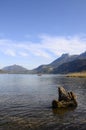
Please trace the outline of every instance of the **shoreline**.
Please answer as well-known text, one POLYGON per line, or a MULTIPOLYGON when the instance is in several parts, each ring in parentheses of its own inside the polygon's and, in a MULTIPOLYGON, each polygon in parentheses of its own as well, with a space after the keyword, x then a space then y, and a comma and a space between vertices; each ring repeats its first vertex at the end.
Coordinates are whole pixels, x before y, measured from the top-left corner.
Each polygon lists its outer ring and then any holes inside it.
POLYGON ((78 72, 74 73, 71 73, 66 75, 66 77, 71 77, 82 78, 86 78, 86 72, 78 72))

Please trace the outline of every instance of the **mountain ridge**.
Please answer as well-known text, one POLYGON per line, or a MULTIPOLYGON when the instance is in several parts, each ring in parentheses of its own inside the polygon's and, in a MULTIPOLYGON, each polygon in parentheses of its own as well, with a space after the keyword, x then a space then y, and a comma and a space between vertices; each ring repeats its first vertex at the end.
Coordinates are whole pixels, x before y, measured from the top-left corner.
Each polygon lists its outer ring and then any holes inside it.
POLYGON ((31 70, 29 70, 19 65, 13 64, 15 65, 7 66, 1 69, 1 72, 11 73, 14 74, 12 73, 17 74, 36 74, 40 73, 45 74, 49 74, 64 73, 71 72, 71 68, 73 69, 72 71, 77 72, 77 68, 78 66, 78 70, 79 72, 79 68, 78 64, 81 64, 82 68, 81 70, 83 71, 83 67, 85 71, 86 71, 86 67, 85 69, 86 63, 86 50, 85 52, 80 54, 81 55, 69 55, 68 53, 64 54, 63 54, 58 58, 49 64, 43 65, 38 66, 38 67, 31 70), (75 67, 72 67, 70 66, 74 64, 76 64, 75 67), (85 63, 85 66, 84 66, 83 66, 83 62, 85 63), (65 70, 64 71, 64 72, 61 71, 65 70))
POLYGON ((15 74, 22 74, 26 73, 26 74, 30 73, 30 70, 27 69, 19 65, 14 64, 14 65, 7 66, 3 68, 2 67, 2 71, 5 71, 6 73, 15 74))
POLYGON ((56 68, 63 64, 64 63, 75 60, 78 56, 79 55, 72 55, 66 54, 62 54, 61 57, 58 58, 49 64, 45 65, 42 65, 34 69, 36 73, 52 73, 54 68, 56 68))
MULTIPOLYGON (((58 58, 49 64, 47 65, 42 65, 34 69, 36 73, 51 73, 49 74, 54 73, 55 73, 55 70, 59 68, 57 67, 59 67, 63 64, 65 63, 72 62, 75 60, 83 59, 81 60, 86 59, 86 50, 85 52, 80 54, 81 55, 69 55, 68 53, 60 55, 62 56, 58 58)), ((58 72, 58 71, 57 70, 57 72, 58 72)), ((62 72, 61 71, 61 73, 62 73, 62 72)))
POLYGON ((60 73, 61 74, 65 74, 75 72, 81 72, 86 71, 86 59, 78 59, 67 63, 65 63, 61 65, 57 68, 56 67, 53 71, 54 74, 60 73))

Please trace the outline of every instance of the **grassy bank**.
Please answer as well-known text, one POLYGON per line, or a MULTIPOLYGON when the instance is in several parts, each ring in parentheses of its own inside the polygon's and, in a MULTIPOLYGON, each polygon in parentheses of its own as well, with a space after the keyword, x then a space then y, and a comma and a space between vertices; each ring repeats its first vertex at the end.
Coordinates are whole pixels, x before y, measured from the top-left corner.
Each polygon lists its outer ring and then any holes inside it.
POLYGON ((75 73, 71 73, 66 75, 68 77, 77 77, 82 78, 86 78, 86 72, 79 72, 75 73))

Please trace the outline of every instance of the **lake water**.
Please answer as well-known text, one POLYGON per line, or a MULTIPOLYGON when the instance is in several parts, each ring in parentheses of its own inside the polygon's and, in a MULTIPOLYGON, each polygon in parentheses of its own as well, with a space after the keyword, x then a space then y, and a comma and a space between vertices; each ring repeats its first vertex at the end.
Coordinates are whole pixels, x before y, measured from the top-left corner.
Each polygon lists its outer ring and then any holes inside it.
POLYGON ((50 130, 85 130, 86 128, 86 79, 84 78, 68 78, 64 76, 58 75, 44 75, 40 76, 34 75, 19 75, 13 74, 15 75, 9 74, 1 74, 0 77, 0 130, 50 130), (58 87, 59 87, 62 86, 69 91, 72 91, 76 93, 77 97, 78 104, 77 108, 67 109, 52 109, 51 105, 53 99, 58 99, 58 87))

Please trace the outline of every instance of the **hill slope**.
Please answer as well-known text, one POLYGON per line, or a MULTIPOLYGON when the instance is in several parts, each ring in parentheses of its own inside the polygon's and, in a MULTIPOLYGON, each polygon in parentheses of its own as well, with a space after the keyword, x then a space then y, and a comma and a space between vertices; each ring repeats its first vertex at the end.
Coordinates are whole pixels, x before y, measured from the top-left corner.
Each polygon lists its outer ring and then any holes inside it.
POLYGON ((29 73, 29 70, 21 66, 17 65, 12 65, 10 66, 4 67, 2 70, 8 73, 20 74, 29 73))
POLYGON ((71 62, 65 63, 61 65, 57 68, 56 67, 53 71, 54 74, 61 73, 59 74, 64 74, 72 72, 79 72, 86 71, 86 59, 79 59, 75 60, 71 62))
POLYGON ((0 69, 0 74, 6 73, 6 72, 0 69))
POLYGON ((68 54, 62 54, 62 56, 58 58, 54 61, 51 63, 47 65, 42 65, 38 67, 35 69, 34 70, 35 73, 52 73, 54 68, 58 67, 64 63, 75 60, 78 56, 77 55, 73 55, 71 56, 68 54))
POLYGON ((55 61, 52 62, 53 62, 47 65, 42 65, 33 70, 35 73, 63 73, 63 70, 64 70, 64 73, 66 73, 72 71, 73 72, 74 71, 75 73, 74 66, 75 66, 76 71, 80 71, 78 67, 78 64, 80 64, 82 66, 82 69, 81 69, 83 71, 83 69, 85 69, 85 67, 83 66, 82 62, 85 62, 85 59, 86 59, 86 52, 83 53, 79 55, 69 55, 69 54, 64 54, 60 57, 55 60, 55 61), (72 64, 73 67, 71 68, 71 64, 72 64), (69 69, 69 65, 70 65, 70 69, 69 69), (66 65, 65 63, 67 63, 66 65), (73 61, 75 61, 73 62, 73 61), (78 62, 80 62, 78 63, 78 62), (74 66, 73 65, 74 64, 74 66), (75 65, 75 64, 77 64, 75 65), (77 67, 77 69, 76 68, 77 67), (69 70, 71 70, 69 71, 69 70), (82 60, 83 60, 83 61, 82 60), (71 62, 71 63, 70 63, 71 62), (68 68, 67 67, 68 67, 68 68), (68 70, 67 69, 68 69, 68 70), (72 70, 73 69, 73 70, 72 70), (56 72, 55 72, 56 71, 56 72))
POLYGON ((54 74, 59 73, 64 73, 75 72, 86 71, 86 52, 83 53, 79 55, 74 55, 64 54, 60 57, 55 60, 51 63, 46 65, 42 65, 32 70, 29 70, 21 66, 17 65, 8 66, 3 68, 1 72, 3 72, 3 71, 8 73, 17 74, 31 74, 38 73, 47 74, 56 73, 54 74))

